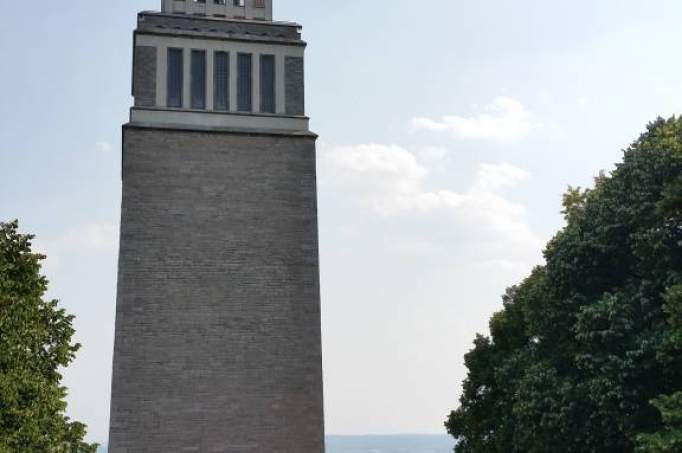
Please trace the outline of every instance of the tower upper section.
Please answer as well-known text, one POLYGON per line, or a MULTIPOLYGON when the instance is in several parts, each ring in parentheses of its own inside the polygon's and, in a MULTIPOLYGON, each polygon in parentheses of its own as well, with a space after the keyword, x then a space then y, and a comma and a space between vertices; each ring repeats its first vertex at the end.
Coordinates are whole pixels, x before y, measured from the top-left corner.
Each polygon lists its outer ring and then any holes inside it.
POLYGON ((272 21, 273 16, 272 11, 272 0, 162 0, 162 12, 168 13, 195 14, 224 18, 247 19, 272 21))
POLYGON ((301 38, 301 27, 297 23, 272 21, 272 0, 163 0, 162 12, 143 12, 138 15, 138 24, 134 34, 134 49, 132 91, 135 104, 131 111, 131 123, 146 126, 204 129, 228 129, 272 131, 308 132, 308 124, 304 103, 304 53, 306 44, 301 38))

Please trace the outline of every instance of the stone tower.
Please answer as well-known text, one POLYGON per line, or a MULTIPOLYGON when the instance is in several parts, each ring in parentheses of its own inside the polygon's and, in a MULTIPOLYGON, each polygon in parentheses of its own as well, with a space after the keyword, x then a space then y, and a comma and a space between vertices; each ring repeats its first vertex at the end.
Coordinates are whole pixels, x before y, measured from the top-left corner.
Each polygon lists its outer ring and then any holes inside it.
POLYGON ((163 0, 161 12, 141 12, 134 35, 133 84, 134 106, 123 129, 122 212, 109 453, 323 453, 324 444, 317 223, 315 135, 310 132, 304 110, 304 44, 299 24, 272 21, 272 0, 163 0))

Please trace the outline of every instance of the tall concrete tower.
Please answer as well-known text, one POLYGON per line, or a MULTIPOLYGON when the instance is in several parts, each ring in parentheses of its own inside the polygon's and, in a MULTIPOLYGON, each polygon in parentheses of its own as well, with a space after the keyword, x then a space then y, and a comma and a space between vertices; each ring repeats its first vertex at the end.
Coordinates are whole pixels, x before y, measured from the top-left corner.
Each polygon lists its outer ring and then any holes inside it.
POLYGON ((163 0, 161 12, 140 12, 134 38, 133 81, 134 106, 123 130, 123 193, 109 453, 323 453, 324 447, 316 188, 315 135, 310 132, 304 110, 304 43, 299 24, 272 21, 272 0, 163 0))

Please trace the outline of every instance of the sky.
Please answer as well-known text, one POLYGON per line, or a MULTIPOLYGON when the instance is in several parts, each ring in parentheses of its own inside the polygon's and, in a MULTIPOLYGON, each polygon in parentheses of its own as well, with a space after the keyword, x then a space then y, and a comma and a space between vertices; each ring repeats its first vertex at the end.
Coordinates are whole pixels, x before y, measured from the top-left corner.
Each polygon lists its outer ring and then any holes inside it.
MULTIPOLYGON (((465 372, 463 357, 477 332, 486 333, 489 316, 501 308, 501 294, 542 262, 542 247, 562 225, 561 196, 568 186, 589 186, 600 171, 609 171, 650 120, 682 111, 682 61, 679 57, 681 3, 677 0, 578 0, 569 2, 481 0, 334 2, 330 0, 275 0, 275 18, 303 23, 306 48, 307 111, 318 140, 319 211, 326 427, 330 434, 443 433, 443 421, 456 406, 465 372)), ((132 34, 138 10, 159 9, 161 0, 65 1, 56 2, 3 2, 0 26, 0 86, 4 87, 0 108, 0 220, 19 219, 22 231, 36 234, 35 247, 49 256, 43 270, 51 281, 50 294, 76 317, 77 340, 84 344, 75 363, 63 373, 69 390, 69 415, 88 424, 90 440, 107 440, 120 204, 121 125, 128 120, 132 34)))

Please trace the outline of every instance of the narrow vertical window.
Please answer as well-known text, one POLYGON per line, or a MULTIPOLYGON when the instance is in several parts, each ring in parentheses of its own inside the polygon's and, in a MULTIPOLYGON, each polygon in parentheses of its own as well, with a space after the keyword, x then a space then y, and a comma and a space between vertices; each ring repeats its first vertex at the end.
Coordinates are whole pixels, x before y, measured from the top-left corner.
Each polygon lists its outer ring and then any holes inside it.
POLYGON ((193 50, 191 54, 191 109, 206 109, 206 51, 193 50))
POLYGON ((260 111, 266 113, 275 113, 275 57, 272 55, 261 55, 260 60, 260 80, 261 100, 260 111))
POLYGON ((229 110, 229 54, 226 52, 216 52, 214 56, 214 110, 226 111, 229 110))
POLYGON ((238 111, 250 112, 253 110, 252 101, 252 92, 253 88, 252 83, 252 54, 238 54, 238 111))
POLYGON ((182 94, 183 90, 183 49, 173 48, 168 48, 167 65, 167 106, 173 108, 182 108, 183 98, 182 94))

